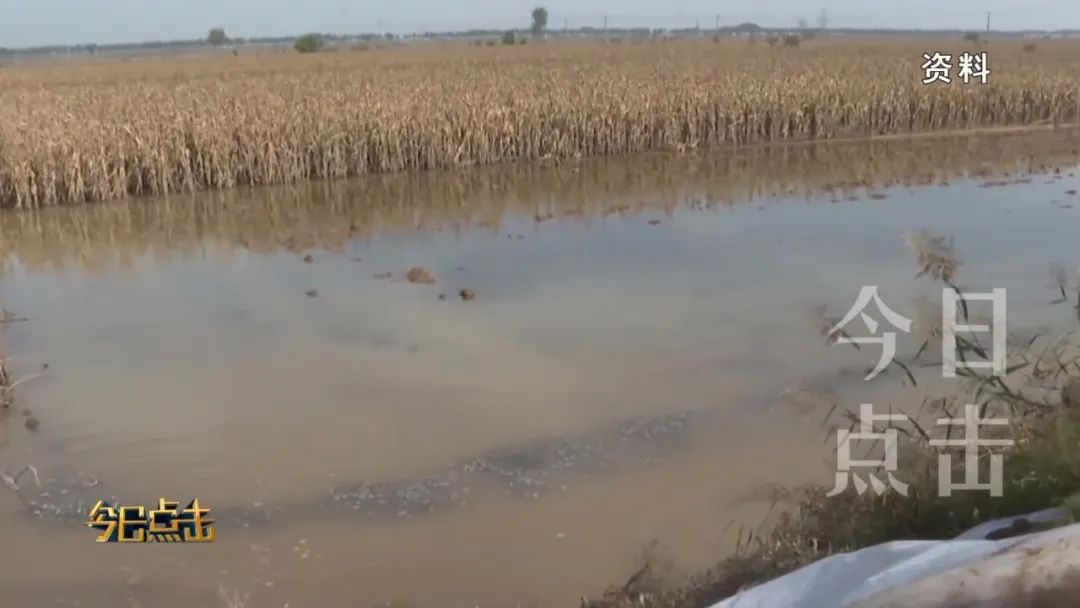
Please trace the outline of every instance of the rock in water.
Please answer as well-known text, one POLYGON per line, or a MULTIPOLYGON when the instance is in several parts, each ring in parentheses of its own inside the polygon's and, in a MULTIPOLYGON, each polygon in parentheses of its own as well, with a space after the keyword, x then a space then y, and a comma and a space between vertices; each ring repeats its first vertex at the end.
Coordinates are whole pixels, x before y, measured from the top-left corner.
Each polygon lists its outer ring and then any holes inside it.
POLYGON ((435 284, 435 278, 433 274, 421 267, 413 267, 405 275, 406 280, 411 283, 422 284, 435 284))

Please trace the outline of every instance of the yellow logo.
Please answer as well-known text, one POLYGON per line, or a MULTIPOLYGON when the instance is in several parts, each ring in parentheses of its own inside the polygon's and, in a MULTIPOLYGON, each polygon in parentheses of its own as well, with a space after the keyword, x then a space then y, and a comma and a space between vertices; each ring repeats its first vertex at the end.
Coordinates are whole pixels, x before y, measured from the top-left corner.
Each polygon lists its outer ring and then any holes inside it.
POLYGON ((98 501, 89 514, 87 526, 100 531, 97 542, 106 543, 118 542, 123 543, 163 542, 192 543, 212 543, 215 539, 214 521, 209 517, 210 509, 202 507, 196 497, 183 509, 179 509, 179 503, 160 498, 156 509, 148 511, 142 506, 123 506, 115 507, 104 501, 98 501))

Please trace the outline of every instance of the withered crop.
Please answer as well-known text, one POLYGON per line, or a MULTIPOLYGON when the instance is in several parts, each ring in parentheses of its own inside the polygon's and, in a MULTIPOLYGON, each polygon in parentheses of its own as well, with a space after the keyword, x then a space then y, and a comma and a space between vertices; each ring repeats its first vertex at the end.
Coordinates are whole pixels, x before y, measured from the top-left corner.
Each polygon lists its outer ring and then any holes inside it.
POLYGON ((962 52, 962 42, 819 40, 792 49, 747 43, 661 42, 616 45, 593 43, 539 44, 513 48, 425 45, 360 53, 328 53, 306 56, 275 52, 181 58, 100 59, 69 63, 48 62, 0 67, 0 208, 29 208, 241 186, 253 186, 518 160, 560 159, 661 150, 682 150, 794 140, 905 134, 928 131, 1080 122, 1080 64, 1070 61, 1080 45, 1069 41, 1045 42, 1032 54, 1015 42, 990 44, 990 84, 922 84, 923 51, 962 52))

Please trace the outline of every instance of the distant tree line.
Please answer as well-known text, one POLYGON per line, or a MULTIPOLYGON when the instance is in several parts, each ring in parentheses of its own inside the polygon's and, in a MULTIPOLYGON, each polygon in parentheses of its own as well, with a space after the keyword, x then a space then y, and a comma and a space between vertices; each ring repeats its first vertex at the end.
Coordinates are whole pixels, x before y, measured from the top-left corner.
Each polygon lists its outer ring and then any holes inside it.
MULTIPOLYGON (((245 38, 229 37, 222 28, 213 28, 205 38, 190 40, 161 40, 114 44, 85 43, 70 45, 53 45, 19 48, 0 48, 0 57, 11 57, 69 53, 90 55, 104 53, 117 53, 232 45, 293 45, 304 36, 258 37, 245 38)), ((682 28, 614 27, 604 28, 588 26, 554 31, 559 35, 575 37, 609 37, 640 38, 665 36, 680 37, 699 36, 705 30, 715 36, 748 35, 772 35, 781 40, 788 35, 798 35, 804 38, 826 29, 828 17, 823 13, 818 18, 817 28, 812 28, 806 20, 801 20, 799 28, 764 27, 752 22, 706 30, 692 27, 682 28)), ((390 33, 362 33, 351 35, 316 34, 324 45, 351 41, 374 42, 392 40, 469 39, 484 38, 496 40, 505 35, 505 30, 473 29, 462 31, 425 32, 402 35, 390 33)), ((965 30, 917 30, 853 28, 828 28, 828 35, 840 36, 947 37, 980 40, 987 35, 965 30)), ((989 37, 1006 38, 1021 38, 1057 36, 1080 37, 1080 29, 1049 30, 1000 31, 990 32, 989 37)), ((548 28, 549 15, 544 7, 537 7, 533 12, 530 27, 511 31, 538 37, 550 35, 553 31, 548 28)))

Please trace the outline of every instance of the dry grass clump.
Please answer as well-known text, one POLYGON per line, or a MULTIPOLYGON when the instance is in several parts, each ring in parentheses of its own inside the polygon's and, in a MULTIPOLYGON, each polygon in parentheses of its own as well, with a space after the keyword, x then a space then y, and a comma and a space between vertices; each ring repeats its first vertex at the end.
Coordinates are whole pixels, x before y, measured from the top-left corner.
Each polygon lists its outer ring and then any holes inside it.
MULTIPOLYGON (((43 366, 42 371, 17 378, 13 377, 9 370, 8 364, 12 361, 13 357, 6 355, 4 344, 4 331, 7 324, 26 321, 26 317, 19 317, 7 310, 0 300, 0 416, 6 415, 8 410, 15 404, 16 388, 23 384, 42 376, 47 368, 47 364, 43 366)), ((35 430, 38 421, 30 416, 27 421, 27 428, 35 430)))
MULTIPOLYGON (((1080 66, 1067 60, 1076 50, 1075 43, 1048 44, 1036 57, 1009 43, 991 46, 991 85, 922 85, 919 65, 929 42, 825 41, 793 49, 688 42, 648 45, 551 44, 509 49, 431 47, 309 57, 290 55, 87 62, 86 66, 17 66, 0 72, 0 207, 30 208, 151 195, 527 159, 562 158, 798 140, 1077 121, 1080 117, 1080 66)), ((960 53, 954 43, 942 43, 935 50, 960 53)))
POLYGON ((925 229, 918 232, 905 235, 905 242, 910 251, 917 256, 917 262, 920 269, 918 276, 928 276, 946 282, 951 282, 960 262, 954 254, 954 245, 952 240, 933 234, 930 230, 925 229))

